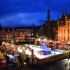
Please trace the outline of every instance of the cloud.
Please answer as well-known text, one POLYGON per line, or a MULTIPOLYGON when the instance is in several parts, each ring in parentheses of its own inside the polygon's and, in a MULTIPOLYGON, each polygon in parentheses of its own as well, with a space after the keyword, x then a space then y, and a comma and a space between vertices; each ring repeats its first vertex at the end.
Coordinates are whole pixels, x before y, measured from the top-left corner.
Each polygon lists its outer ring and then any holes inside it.
POLYGON ((69 9, 70 7, 70 0, 0 0, 0 15, 8 14, 16 12, 19 13, 20 12, 24 13, 28 12, 26 13, 31 12, 47 12, 47 9, 49 9, 53 11, 63 12, 61 11, 64 10, 68 7, 69 9))
POLYGON ((43 24, 45 21, 46 19, 47 21, 47 10, 50 9, 51 15, 51 19, 57 19, 59 13, 60 14, 60 16, 63 9, 65 13, 66 9, 66 8, 70 9, 70 0, 0 0, 0 21, 3 27, 4 26, 31 26, 33 23, 34 22, 36 26, 39 25, 43 24))
POLYGON ((17 27, 21 26, 25 27, 23 26, 28 26, 28 27, 33 25, 34 22, 36 27, 37 26, 38 26, 44 23, 44 20, 46 20, 46 15, 45 14, 47 13, 42 12, 44 13, 39 12, 37 13, 19 13, 7 16, 2 17, 0 20, 0 21, 2 25, 3 26, 10 27, 15 26, 13 27, 19 26, 17 27))

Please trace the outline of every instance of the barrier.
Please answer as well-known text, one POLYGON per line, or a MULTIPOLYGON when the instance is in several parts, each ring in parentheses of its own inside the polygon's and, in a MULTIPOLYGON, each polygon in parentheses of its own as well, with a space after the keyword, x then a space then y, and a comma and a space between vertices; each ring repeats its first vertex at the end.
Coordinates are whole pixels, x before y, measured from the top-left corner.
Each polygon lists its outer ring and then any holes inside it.
POLYGON ((64 52, 64 53, 57 55, 52 56, 42 59, 38 59, 38 64, 43 64, 52 62, 64 59, 69 57, 70 55, 69 54, 70 52, 64 52))

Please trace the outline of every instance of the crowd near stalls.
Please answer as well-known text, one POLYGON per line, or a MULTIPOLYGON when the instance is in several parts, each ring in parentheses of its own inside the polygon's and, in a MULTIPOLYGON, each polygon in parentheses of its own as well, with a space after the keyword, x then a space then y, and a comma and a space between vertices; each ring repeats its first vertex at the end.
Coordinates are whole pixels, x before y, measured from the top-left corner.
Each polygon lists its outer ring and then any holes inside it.
POLYGON ((20 66, 26 64, 35 64, 34 60, 36 60, 36 58, 34 54, 33 55, 33 50, 28 47, 28 45, 25 45, 25 47, 23 47, 19 45, 15 45, 11 43, 6 42, 2 42, 2 45, 0 47, 0 66, 2 63, 1 64, 3 58, 5 60, 5 64, 11 64, 20 66), (30 54, 31 55, 27 55, 28 51, 30 54))
MULTIPOLYGON (((33 50, 32 48, 35 48, 33 47, 31 48, 28 45, 24 45, 24 47, 22 47, 21 45, 15 45, 13 43, 4 42, 3 40, 2 45, 0 46, 0 66, 1 66, 2 62, 6 64, 13 64, 13 65, 18 65, 18 66, 24 65, 24 64, 30 64, 31 65, 32 64, 33 65, 33 64, 37 64, 37 57, 34 55, 35 52, 33 50), (3 62, 2 60, 4 60, 3 62)), ((54 50, 54 49, 68 49, 66 48, 67 47, 67 45, 70 45, 68 41, 68 44, 66 44, 66 42, 60 42, 60 41, 52 41, 52 40, 47 40, 47 41, 35 41, 35 45, 38 45, 38 47, 44 49, 45 48, 46 49, 46 46, 47 48, 51 48, 51 50, 54 50), (44 45, 42 46, 42 45, 44 45), (44 46, 44 47, 43 47, 44 46)), ((50 51, 47 52, 50 53, 50 51)), ((35 50, 35 51, 37 51, 35 50)), ((36 47, 36 46, 35 46, 36 47)))
POLYGON ((41 47, 42 43, 43 42, 44 42, 48 48, 61 49, 67 50, 70 49, 69 46, 70 48, 70 41, 66 42, 68 41, 60 41, 50 40, 52 39, 47 40, 46 38, 42 39, 39 38, 35 40, 35 44, 38 45, 40 45, 41 47))

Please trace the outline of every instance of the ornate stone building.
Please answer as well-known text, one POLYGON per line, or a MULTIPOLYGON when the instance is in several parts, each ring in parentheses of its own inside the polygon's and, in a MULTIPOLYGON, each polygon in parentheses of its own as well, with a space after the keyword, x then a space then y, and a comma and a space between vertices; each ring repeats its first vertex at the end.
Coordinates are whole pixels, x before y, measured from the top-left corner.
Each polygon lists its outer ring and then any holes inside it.
POLYGON ((33 30, 32 29, 28 29, 16 28, 12 29, 14 28, 10 29, 12 28, 2 28, 0 31, 0 40, 2 41, 6 41, 11 42, 11 40, 14 40, 16 42, 25 42, 26 40, 31 41, 33 30))
POLYGON ((57 28, 57 24, 56 20, 52 20, 50 19, 51 15, 50 14, 50 10, 48 10, 47 13, 47 18, 46 23, 41 26, 39 32, 40 35, 44 35, 48 38, 46 39, 51 39, 55 40, 56 38, 57 31, 56 33, 57 28))
POLYGON ((58 36, 58 40, 63 41, 69 41, 70 39, 70 16, 66 10, 66 14, 65 15, 63 11, 62 16, 62 18, 59 18, 58 16, 58 22, 57 20, 58 26, 58 32, 57 30, 58 33, 57 38, 58 36))

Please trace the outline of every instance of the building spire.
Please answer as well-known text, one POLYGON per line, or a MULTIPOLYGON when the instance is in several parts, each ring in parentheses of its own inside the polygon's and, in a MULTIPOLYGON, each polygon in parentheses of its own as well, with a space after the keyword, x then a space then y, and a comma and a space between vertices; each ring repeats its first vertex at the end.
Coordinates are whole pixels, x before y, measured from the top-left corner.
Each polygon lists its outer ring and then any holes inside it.
POLYGON ((50 10, 48 8, 47 15, 47 37, 50 38, 50 10))
POLYGON ((34 37, 34 29, 35 25, 34 27, 34 21, 33 24, 33 39, 34 37))
POLYGON ((66 15, 68 15, 68 8, 66 8, 66 15))
POLYGON ((58 21, 60 18, 58 13, 58 15, 58 21))
POLYGON ((47 18, 50 23, 50 10, 48 8, 48 17, 47 18))
POLYGON ((62 18, 64 18, 65 14, 64 16, 64 11, 62 11, 62 18))

